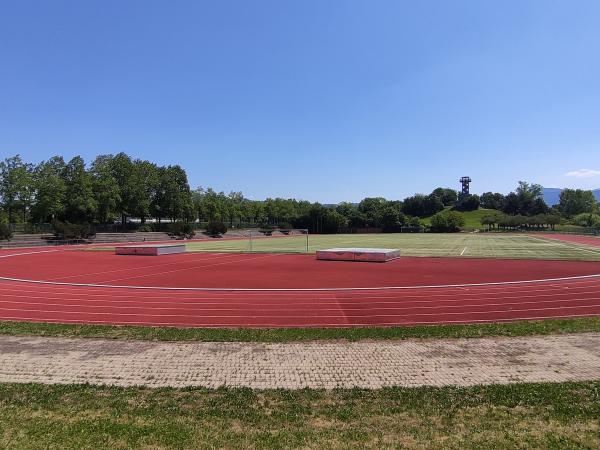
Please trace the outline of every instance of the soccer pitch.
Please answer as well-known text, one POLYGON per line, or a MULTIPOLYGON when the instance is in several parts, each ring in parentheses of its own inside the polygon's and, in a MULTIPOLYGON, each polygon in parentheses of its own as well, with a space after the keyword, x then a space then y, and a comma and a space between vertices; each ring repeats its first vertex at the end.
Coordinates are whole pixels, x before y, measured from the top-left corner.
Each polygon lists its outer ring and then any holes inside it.
MULTIPOLYGON (((404 256, 486 257, 528 259, 554 259, 600 261, 600 249, 584 245, 519 234, 467 234, 463 233, 449 234, 411 234, 351 234, 329 235, 309 235, 308 240, 308 252, 312 253, 320 249, 336 247, 354 247, 399 248, 404 256)), ((306 253, 306 235, 285 237, 267 237, 253 238, 251 246, 253 252, 289 252, 306 253)), ((189 252, 246 252, 250 250, 249 239, 213 239, 186 243, 189 252)))

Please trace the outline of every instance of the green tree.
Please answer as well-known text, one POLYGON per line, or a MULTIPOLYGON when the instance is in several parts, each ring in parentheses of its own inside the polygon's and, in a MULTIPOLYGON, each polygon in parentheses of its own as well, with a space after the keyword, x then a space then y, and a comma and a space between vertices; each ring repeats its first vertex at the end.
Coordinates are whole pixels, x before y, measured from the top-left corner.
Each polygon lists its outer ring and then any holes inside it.
POLYGON ((464 217, 461 213, 454 211, 444 211, 436 214, 432 216, 431 221, 431 227, 432 231, 443 232, 454 232, 459 231, 461 227, 465 226, 465 221, 464 217))
POLYGON ((531 184, 523 181, 519 181, 519 184, 515 191, 510 193, 505 197, 503 202, 502 211, 510 215, 528 215, 528 216, 547 213, 550 210, 543 200, 541 184, 531 184))
POLYGON ((346 217, 348 221, 348 226, 351 228, 363 228, 367 226, 367 219, 365 215, 358 209, 357 205, 351 203, 345 202, 339 203, 336 208, 336 211, 346 217))
POLYGON ((388 202, 385 198, 379 197, 373 197, 371 198, 366 198, 361 201, 358 206, 358 209, 363 215, 366 220, 368 226, 375 227, 381 227, 381 216, 382 210, 386 207, 388 202))
MULTIPOLYGON (((176 165, 160 169, 158 172, 159 180, 158 196, 160 199, 159 204, 162 217, 168 217, 173 221, 180 220, 187 221, 193 218, 193 200, 186 173, 180 166, 176 165)), ((148 186, 152 186, 152 181, 147 179, 148 186)), ((152 170, 148 168, 146 174, 152 170)))
POLYGON ((452 206, 456 204, 458 200, 458 193, 456 190, 448 188, 443 188, 439 187, 434 190, 431 195, 437 196, 441 201, 444 206, 452 206))
POLYGON ((42 223, 64 218, 65 212, 65 207, 66 185, 64 177, 66 166, 63 158, 59 156, 55 156, 47 161, 42 162, 36 166, 33 172, 33 182, 34 196, 35 200, 32 206, 32 217, 34 221, 42 223))
POLYGON ((99 155, 93 162, 90 169, 95 199, 97 204, 97 209, 96 216, 98 221, 102 223, 107 223, 112 221, 118 216, 118 206, 121 200, 119 186, 116 179, 113 174, 113 155, 99 155))
POLYGON ((27 214, 31 205, 33 194, 32 174, 33 170, 32 165, 24 162, 19 155, 4 159, 0 164, 0 198, 3 209, 7 212, 9 222, 13 223, 27 220, 27 214))
POLYGON ((571 217, 579 214, 588 213, 593 213, 596 207, 596 201, 592 191, 577 189, 565 189, 560 194, 559 210, 567 217, 571 217))
POLYGON ((413 196, 405 199, 404 198, 402 210, 404 214, 411 216, 424 217, 429 216, 443 210, 444 206, 441 200, 437 196, 433 195, 426 196, 421 194, 417 194, 413 196))
POLYGON ((480 200, 480 205, 482 208, 499 210, 503 208, 502 207, 504 199, 503 195, 499 193, 486 192, 481 195, 480 200))
POLYGON ((80 156, 76 156, 69 161, 65 167, 63 172, 63 176, 65 184, 65 219, 70 222, 75 223, 79 223, 92 222, 96 211, 97 205, 94 197, 93 182, 91 174, 86 171, 84 160, 80 156))
POLYGON ((113 157, 110 161, 110 169, 113 177, 116 182, 119 191, 118 200, 116 206, 116 210, 120 216, 122 225, 126 224, 128 215, 132 215, 136 208, 136 202, 138 198, 139 187, 134 176, 134 167, 131 158, 126 154, 121 152, 113 157))
POLYGON ((158 182, 158 177, 156 165, 147 161, 137 160, 132 160, 126 153, 119 153, 112 158, 110 162, 112 177, 114 178, 119 189, 118 201, 116 206, 116 210, 121 217, 121 222, 124 227, 128 217, 132 216, 141 218, 142 222, 150 215, 150 209, 158 182))
POLYGON ((194 203, 199 219, 202 221, 212 222, 225 220, 227 210, 226 205, 226 195, 222 192, 218 193, 211 188, 203 189, 205 188, 200 187, 193 193, 194 203))
POLYGON ((539 184, 530 183, 523 181, 519 181, 516 189, 516 193, 521 199, 528 200, 532 202, 535 200, 543 197, 543 187, 539 184))
POLYGON ((333 209, 329 209, 324 213, 322 233, 339 233, 346 230, 348 223, 348 219, 333 209))
POLYGON ((473 211, 479 209, 480 201, 479 196, 472 194, 462 196, 454 208, 459 211, 473 211))
POLYGON ((131 210, 133 215, 141 220, 142 225, 151 214, 153 205, 160 189, 160 170, 155 163, 144 160, 133 160, 133 171, 132 175, 135 182, 135 188, 131 193, 135 202, 131 210))
POLYGON ((385 232, 393 232, 397 231, 402 225, 405 219, 404 215, 395 208, 390 205, 385 207, 380 213, 380 220, 381 226, 385 232))

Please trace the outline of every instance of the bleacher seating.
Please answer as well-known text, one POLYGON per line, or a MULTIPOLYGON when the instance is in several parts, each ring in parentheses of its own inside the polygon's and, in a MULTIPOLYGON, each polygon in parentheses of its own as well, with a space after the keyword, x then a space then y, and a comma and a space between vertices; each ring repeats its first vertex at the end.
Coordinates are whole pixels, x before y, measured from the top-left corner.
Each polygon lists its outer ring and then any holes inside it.
MULTIPOLYGON (((99 244, 134 242, 155 241, 168 241, 172 239, 167 233, 161 232, 134 232, 130 233, 97 233, 96 236, 82 241, 80 243, 99 244)), ((31 247, 66 244, 67 242, 55 240, 53 234, 27 234, 15 233, 11 239, 7 241, 4 240, 0 241, 0 247, 6 248, 21 247, 31 247)), ((77 242, 68 242, 71 243, 79 243, 77 242)))
POLYGON ((167 233, 161 232, 133 232, 129 233, 97 233, 94 238, 89 240, 93 244, 111 243, 136 242, 153 241, 167 241, 172 239, 167 233))

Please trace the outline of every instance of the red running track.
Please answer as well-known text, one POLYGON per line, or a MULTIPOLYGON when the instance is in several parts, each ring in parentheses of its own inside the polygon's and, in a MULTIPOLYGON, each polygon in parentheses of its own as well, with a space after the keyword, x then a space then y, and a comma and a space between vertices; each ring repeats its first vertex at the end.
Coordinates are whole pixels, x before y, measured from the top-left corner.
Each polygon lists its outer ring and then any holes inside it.
POLYGON ((541 238, 561 241, 571 243, 579 244, 596 247, 600 247, 600 237, 592 236, 576 235, 572 235, 555 233, 548 234, 544 233, 539 235, 532 235, 532 236, 541 238))
POLYGON ((0 252, 0 276, 63 283, 119 284, 127 287, 97 287, 68 284, 45 284, 8 280, 0 280, 0 319, 24 321, 194 327, 332 327, 494 322, 534 319, 600 315, 600 275, 600 264, 596 262, 560 261, 487 260, 440 258, 405 258, 385 264, 318 261, 307 255, 225 255, 193 254, 156 257, 125 257, 103 252, 84 252, 60 249, 12 256, 11 252, 0 252), (581 277, 561 280, 531 281, 560 277, 581 277), (256 288, 250 291, 233 291, 237 288, 256 288), (201 290, 202 287, 226 288, 218 290, 201 290), (465 285, 472 283, 508 283, 502 284, 465 285), (183 286, 192 289, 170 290, 183 286), (159 286, 140 289, 135 286, 159 286), (347 289, 354 287, 367 288, 363 290, 347 289))

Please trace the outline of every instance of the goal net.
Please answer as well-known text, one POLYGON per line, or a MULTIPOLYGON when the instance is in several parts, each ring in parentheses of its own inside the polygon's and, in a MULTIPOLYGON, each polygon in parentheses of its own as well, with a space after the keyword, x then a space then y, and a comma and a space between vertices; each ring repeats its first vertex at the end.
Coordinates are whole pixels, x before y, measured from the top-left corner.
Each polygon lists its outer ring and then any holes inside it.
POLYGON ((307 229, 271 229, 258 230, 245 230, 244 235, 247 240, 245 251, 255 253, 305 253, 309 252, 309 234, 307 229))

